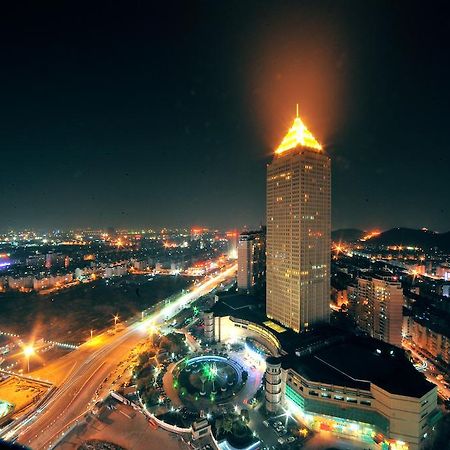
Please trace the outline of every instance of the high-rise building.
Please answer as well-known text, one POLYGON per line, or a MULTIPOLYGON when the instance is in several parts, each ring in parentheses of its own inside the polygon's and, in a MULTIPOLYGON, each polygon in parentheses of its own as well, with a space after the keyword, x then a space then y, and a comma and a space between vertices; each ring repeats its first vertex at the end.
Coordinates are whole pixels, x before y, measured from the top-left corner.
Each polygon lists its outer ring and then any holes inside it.
POLYGON ((265 274, 265 230, 263 227, 261 230, 257 231, 244 232, 240 234, 238 245, 238 264, 237 283, 239 289, 251 292, 256 288, 262 286, 265 274))
POLYGON ((350 311, 354 318, 359 328, 365 331, 373 337, 394 345, 401 346, 402 336, 403 310, 403 290, 401 284, 396 277, 391 275, 375 274, 375 275, 357 279, 357 283, 350 298, 350 311))
POLYGON ((231 230, 233 231, 228 231, 225 236, 227 241, 228 241, 228 248, 227 250, 228 258, 233 259, 237 259, 238 255, 237 256, 238 250, 237 252, 239 239, 240 236, 238 231, 236 230, 231 230))
POLYGON ((300 119, 297 112, 293 125, 275 152, 273 160, 268 166, 267 175, 267 305, 266 310, 267 316, 276 320, 295 331, 300 331, 314 324, 329 321, 330 288, 331 204, 331 161, 322 148, 300 119))

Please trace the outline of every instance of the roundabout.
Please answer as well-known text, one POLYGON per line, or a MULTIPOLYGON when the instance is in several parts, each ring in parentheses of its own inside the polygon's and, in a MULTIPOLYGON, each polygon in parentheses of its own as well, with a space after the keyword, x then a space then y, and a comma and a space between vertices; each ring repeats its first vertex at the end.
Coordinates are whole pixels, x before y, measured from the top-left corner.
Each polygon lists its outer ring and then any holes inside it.
POLYGON ((252 349, 244 341, 236 342, 218 343, 202 348, 198 346, 195 351, 178 338, 183 335, 179 333, 172 333, 151 342, 151 352, 148 348, 141 350, 134 373, 139 401, 145 410, 167 424, 188 429, 197 418, 211 419, 224 416, 239 417, 241 409, 245 417, 248 417, 248 412, 256 403, 256 396, 262 396, 262 382, 265 369, 265 358, 259 353, 252 349))
POLYGON ((246 372, 242 366, 236 361, 232 359, 217 355, 203 355, 190 358, 187 357, 177 363, 171 371, 173 388, 180 402, 186 406, 197 410, 204 409, 210 410, 219 405, 226 403, 237 395, 242 389, 245 384, 246 376, 246 372))
POLYGON ((241 390, 243 382, 243 368, 235 361, 222 356, 210 355, 205 355, 192 358, 186 358, 180 362, 174 374, 174 386, 179 390, 179 395, 187 399, 190 397, 197 401, 203 400, 202 403, 211 402, 223 402, 234 395, 241 390))

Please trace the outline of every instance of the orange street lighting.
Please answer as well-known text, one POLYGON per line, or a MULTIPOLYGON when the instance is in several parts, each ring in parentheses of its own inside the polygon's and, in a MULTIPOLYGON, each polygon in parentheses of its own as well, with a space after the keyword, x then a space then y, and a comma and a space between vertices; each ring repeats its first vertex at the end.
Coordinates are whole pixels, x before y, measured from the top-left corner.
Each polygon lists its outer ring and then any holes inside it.
POLYGON ((27 360, 27 364, 28 372, 29 374, 30 368, 30 357, 35 354, 35 350, 33 346, 31 345, 27 345, 29 346, 24 347, 23 352, 27 360))
POLYGON ((30 346, 25 347, 23 351, 23 352, 26 357, 30 357, 31 356, 35 353, 34 349, 32 345, 28 345, 30 346))

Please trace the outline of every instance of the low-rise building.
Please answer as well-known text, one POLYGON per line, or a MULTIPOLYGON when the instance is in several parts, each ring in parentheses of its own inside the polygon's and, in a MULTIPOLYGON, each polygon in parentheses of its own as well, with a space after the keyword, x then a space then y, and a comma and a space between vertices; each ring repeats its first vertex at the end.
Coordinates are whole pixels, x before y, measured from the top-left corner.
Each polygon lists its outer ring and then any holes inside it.
POLYGON ((9 289, 16 290, 24 290, 33 289, 34 277, 33 275, 26 275, 17 277, 12 276, 8 276, 8 285, 9 289))
POLYGON ((54 275, 50 274, 40 275, 33 279, 33 289, 37 291, 54 288, 57 287, 61 287, 69 283, 73 282, 73 273, 68 273, 64 274, 58 274, 54 275))
POLYGON ((26 258, 26 266, 33 267, 45 267, 46 255, 42 254, 34 254, 36 255, 31 255, 26 258))
POLYGON ((367 443, 378 443, 395 450, 416 450, 424 448, 440 416, 437 406, 437 387, 425 379, 424 375, 415 369, 404 350, 368 336, 362 337, 325 325, 299 334, 266 317, 262 307, 255 302, 255 298, 247 295, 230 294, 216 296, 216 304, 205 315, 205 325, 207 318, 209 338, 213 335, 216 342, 232 342, 239 338, 245 340, 247 349, 255 361, 266 355, 265 394, 266 408, 269 413, 293 415, 313 429, 329 431, 344 436, 357 438, 367 443))
POLYGON ((104 278, 111 278, 113 277, 126 275, 128 271, 128 264, 126 263, 115 263, 117 264, 112 264, 106 267, 104 273, 104 278))
POLYGON ((437 387, 426 380, 423 375, 416 371, 401 349, 370 338, 352 337, 342 342, 302 351, 281 359, 282 370, 280 376, 284 396, 280 399, 279 410, 284 405, 293 413, 297 412, 310 427, 319 430, 337 431, 342 434, 368 441, 383 442, 390 448, 400 450, 423 448, 427 438, 441 415, 437 406, 437 387))

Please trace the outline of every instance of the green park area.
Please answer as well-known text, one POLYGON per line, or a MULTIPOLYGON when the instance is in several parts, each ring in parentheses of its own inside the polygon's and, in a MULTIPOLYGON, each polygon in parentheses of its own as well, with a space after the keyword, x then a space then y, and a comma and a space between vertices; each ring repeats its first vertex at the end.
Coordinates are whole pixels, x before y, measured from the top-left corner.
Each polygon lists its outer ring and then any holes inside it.
POLYGON ((186 350, 185 338, 183 334, 177 333, 172 333, 168 335, 153 335, 146 343, 145 347, 138 357, 138 361, 134 371, 134 375, 137 380, 137 388, 143 402, 148 408, 156 405, 161 401, 162 395, 162 378, 164 374, 163 368, 168 356, 173 354, 176 355, 184 354, 186 350))

